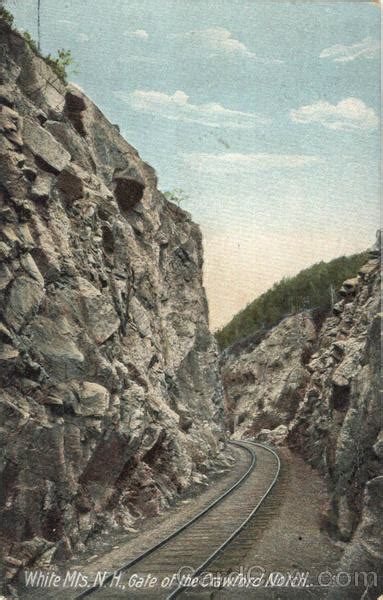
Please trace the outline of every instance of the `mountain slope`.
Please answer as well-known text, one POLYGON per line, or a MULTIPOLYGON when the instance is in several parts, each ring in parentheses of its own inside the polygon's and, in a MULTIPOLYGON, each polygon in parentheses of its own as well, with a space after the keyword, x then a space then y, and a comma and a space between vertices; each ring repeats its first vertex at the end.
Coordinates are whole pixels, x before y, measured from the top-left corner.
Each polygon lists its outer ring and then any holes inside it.
POLYGON ((366 260, 366 252, 346 257, 342 256, 329 262, 320 262, 300 272, 295 276, 283 279, 266 292, 257 298, 238 314, 224 327, 215 334, 221 349, 223 349, 247 336, 259 336, 268 329, 274 326, 289 314, 295 314, 304 309, 316 307, 324 311, 330 308, 334 293, 344 280, 356 273, 366 260))

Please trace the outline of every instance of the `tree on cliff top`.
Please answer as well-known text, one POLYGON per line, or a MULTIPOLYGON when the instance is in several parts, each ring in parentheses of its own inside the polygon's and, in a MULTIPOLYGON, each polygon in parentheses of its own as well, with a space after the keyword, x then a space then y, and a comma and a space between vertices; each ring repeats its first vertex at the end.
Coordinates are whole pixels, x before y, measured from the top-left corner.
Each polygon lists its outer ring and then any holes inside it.
MULTIPOLYGON (((55 73, 59 79, 65 83, 67 82, 67 67, 73 64, 73 58, 70 50, 62 49, 57 49, 57 57, 51 55, 50 53, 44 57, 40 50, 40 11, 41 7, 39 1, 38 8, 38 45, 32 37, 29 32, 25 31, 21 34, 35 54, 41 57, 51 68, 55 73)), ((14 22, 14 16, 6 9, 4 0, 0 0, 0 19, 10 27, 12 27, 14 22)))
POLYGON ((165 198, 169 201, 174 203, 179 207, 183 202, 187 201, 189 197, 183 190, 179 188, 176 188, 171 191, 165 191, 164 194, 165 198))
POLYGON ((12 14, 5 8, 5 4, 4 0, 0 0, 0 20, 1 20, 6 23, 10 26, 14 25, 13 24, 14 19, 12 14))
POLYGON ((326 263, 322 261, 300 272, 296 276, 284 278, 267 291, 252 302, 243 310, 233 317, 229 323, 215 334, 221 350, 243 338, 271 328, 288 315, 297 313, 305 309, 318 308, 329 311, 334 299, 334 290, 338 289, 345 279, 355 276, 362 265, 366 262, 367 255, 365 252, 347 257, 343 256, 326 263))

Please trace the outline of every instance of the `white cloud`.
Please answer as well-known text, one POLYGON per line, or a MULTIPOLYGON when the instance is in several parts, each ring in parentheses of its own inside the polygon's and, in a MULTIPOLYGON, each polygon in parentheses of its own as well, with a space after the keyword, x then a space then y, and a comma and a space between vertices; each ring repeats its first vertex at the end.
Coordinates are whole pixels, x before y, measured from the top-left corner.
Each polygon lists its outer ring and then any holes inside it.
POLYGON ((248 49, 246 45, 232 36, 231 32, 224 28, 220 27, 214 27, 176 34, 170 34, 170 37, 188 42, 195 46, 202 47, 208 51, 213 55, 221 54, 228 56, 240 56, 265 63, 280 63, 284 61, 273 59, 265 59, 259 57, 248 49))
POLYGON ((348 46, 339 44, 330 47, 323 50, 320 55, 320 58, 327 58, 331 59, 335 62, 347 62, 352 61, 358 58, 366 58, 370 59, 378 56, 380 47, 379 42, 370 37, 368 37, 359 42, 348 46))
POLYGON ((292 121, 299 123, 319 123, 328 129, 339 130, 370 130, 377 127, 379 122, 378 117, 373 108, 367 107, 362 100, 355 98, 347 98, 334 105, 326 101, 321 100, 316 102, 311 105, 303 106, 296 110, 292 110, 290 114, 292 121))
POLYGON ((144 40, 146 41, 149 37, 149 35, 145 30, 141 29, 136 29, 138 30, 130 31, 125 31, 124 34, 125 36, 134 38, 144 40))
POLYGON ((211 127, 229 128, 236 129, 249 129, 261 124, 269 123, 269 120, 254 113, 251 113, 228 109, 217 103, 210 103, 195 105, 189 102, 189 97, 185 92, 178 90, 172 95, 168 95, 164 93, 156 91, 145 91, 137 90, 129 94, 119 91, 115 91, 114 95, 129 104, 134 110, 160 116, 169 120, 185 122, 192 122, 211 127))
POLYGON ((298 168, 322 161, 319 157, 308 155, 293 155, 260 153, 252 154, 230 153, 217 154, 199 153, 188 153, 183 155, 185 163, 191 168, 198 171, 206 173, 237 175, 248 174, 251 172, 270 169, 293 168, 298 168))

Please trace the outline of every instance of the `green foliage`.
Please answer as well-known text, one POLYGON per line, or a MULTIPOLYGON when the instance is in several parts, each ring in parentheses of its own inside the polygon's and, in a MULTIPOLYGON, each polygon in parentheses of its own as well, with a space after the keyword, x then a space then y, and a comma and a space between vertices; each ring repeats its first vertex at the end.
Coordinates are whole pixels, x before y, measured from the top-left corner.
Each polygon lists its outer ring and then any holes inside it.
POLYGON ((0 4, 0 20, 4 21, 5 23, 11 27, 12 27, 14 21, 14 17, 13 16, 9 11, 5 9, 6 8, 0 4))
MULTIPOLYGON (((44 56, 40 53, 37 45, 35 41, 32 37, 29 32, 25 31, 22 35, 34 53, 44 59, 46 63, 50 66, 60 80, 61 79, 65 84, 67 81, 67 67, 73 64, 73 58, 70 50, 60 49, 57 52, 57 57, 55 57, 50 54, 44 56)), ((4 8, 2 0, 0 0, 0 19, 12 27, 14 20, 14 18, 12 14, 4 8)))
POLYGON ((34 53, 44 59, 46 63, 50 66, 60 80, 61 79, 65 84, 67 81, 67 73, 66 69, 73 63, 73 59, 72 54, 70 50, 60 49, 57 52, 58 56, 56 58, 50 54, 44 56, 39 52, 37 44, 29 33, 30 32, 25 31, 23 35, 25 39, 34 53))
POLYGON ((31 48, 35 53, 35 54, 39 54, 38 48, 36 43, 28 31, 24 31, 23 34, 24 38, 27 42, 31 48))
POLYGON ((331 305, 331 292, 339 288, 345 279, 355 276, 359 269, 367 261, 367 252, 347 257, 343 256, 326 263, 322 261, 300 272, 296 276, 283 279, 266 292, 257 298, 238 314, 224 327, 215 334, 221 350, 246 336, 255 334, 274 326, 289 314, 294 314, 304 309, 313 308, 329 309, 331 305))
POLYGON ((55 73, 63 82, 67 82, 67 74, 66 69, 73 63, 73 59, 71 51, 63 49, 59 49, 57 52, 59 57, 55 58, 49 53, 44 59, 50 66, 55 73))
POLYGON ((183 190, 179 188, 175 188, 174 190, 170 191, 165 191, 164 194, 167 200, 174 203, 178 206, 183 202, 187 201, 189 197, 183 190))

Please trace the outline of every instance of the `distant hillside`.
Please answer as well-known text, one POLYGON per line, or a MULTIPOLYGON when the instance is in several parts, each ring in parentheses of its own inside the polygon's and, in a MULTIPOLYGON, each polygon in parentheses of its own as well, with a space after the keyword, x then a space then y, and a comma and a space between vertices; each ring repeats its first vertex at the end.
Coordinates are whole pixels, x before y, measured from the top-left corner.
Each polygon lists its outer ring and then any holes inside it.
POLYGON ((342 256, 329 262, 321 262, 299 272, 296 276, 283 279, 266 292, 257 298, 238 314, 224 327, 215 334, 221 350, 247 336, 266 330, 275 325, 288 314, 293 314, 303 309, 318 307, 325 309, 330 308, 333 296, 345 279, 355 276, 360 268, 367 261, 367 253, 365 252, 346 257, 342 256))

